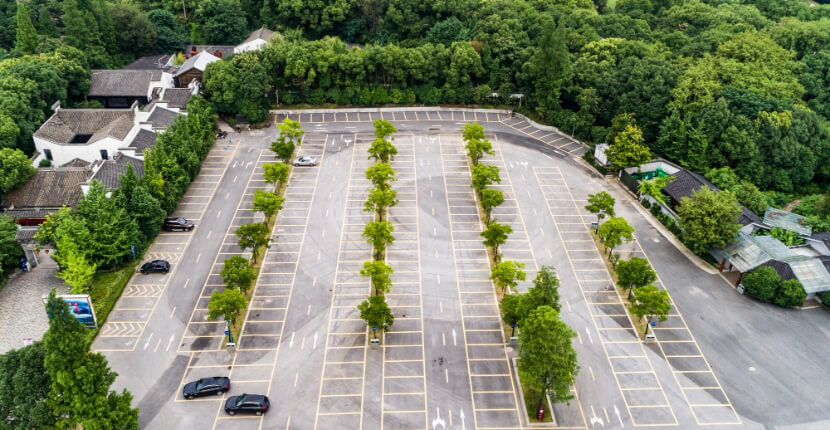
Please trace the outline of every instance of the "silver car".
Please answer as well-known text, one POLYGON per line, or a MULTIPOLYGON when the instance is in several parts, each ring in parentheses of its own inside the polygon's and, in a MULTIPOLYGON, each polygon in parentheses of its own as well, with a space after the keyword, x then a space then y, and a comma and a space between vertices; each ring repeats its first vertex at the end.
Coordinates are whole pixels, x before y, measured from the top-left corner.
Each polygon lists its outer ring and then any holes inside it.
POLYGON ((316 158, 308 156, 303 156, 296 158, 293 163, 294 166, 316 166, 319 162, 316 158))

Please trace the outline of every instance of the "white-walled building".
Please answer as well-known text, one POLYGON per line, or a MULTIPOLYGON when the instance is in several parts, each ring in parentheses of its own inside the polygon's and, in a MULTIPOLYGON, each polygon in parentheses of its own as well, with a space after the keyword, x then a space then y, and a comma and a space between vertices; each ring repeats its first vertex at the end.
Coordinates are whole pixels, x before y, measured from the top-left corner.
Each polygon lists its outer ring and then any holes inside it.
POLYGON ((274 32, 263 27, 251 33, 246 40, 241 43, 234 48, 234 53, 237 54, 250 51, 262 49, 265 44, 267 44, 274 32))
POLYGON ((172 124, 178 115, 185 114, 182 110, 190 96, 187 90, 165 88, 157 95, 157 99, 146 106, 144 110, 139 110, 137 101, 129 109, 64 109, 58 101, 52 106, 53 114, 32 136, 38 155, 33 161, 36 166, 44 159, 51 161, 53 166, 62 166, 76 159, 92 164, 99 160, 108 160, 121 153, 143 160, 143 151, 155 144, 156 133, 164 130, 172 124))

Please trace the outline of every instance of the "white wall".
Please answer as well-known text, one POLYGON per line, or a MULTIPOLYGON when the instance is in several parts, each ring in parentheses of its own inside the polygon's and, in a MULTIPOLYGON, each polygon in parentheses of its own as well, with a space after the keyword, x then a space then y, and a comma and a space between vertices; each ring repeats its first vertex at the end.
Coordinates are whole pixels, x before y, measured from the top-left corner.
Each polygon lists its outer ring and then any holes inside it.
POLYGON ((255 40, 245 43, 239 45, 234 48, 234 53, 237 54, 244 52, 262 49, 263 46, 267 44, 267 41, 260 39, 255 39, 255 40))
POLYGON ((56 144, 37 137, 33 137, 37 151, 42 153, 45 159, 45 150, 51 150, 52 156, 52 166, 58 167, 76 158, 92 163, 97 160, 101 160, 100 150, 107 150, 109 159, 117 153, 119 148, 125 146, 125 142, 109 137, 93 143, 83 144, 56 144))

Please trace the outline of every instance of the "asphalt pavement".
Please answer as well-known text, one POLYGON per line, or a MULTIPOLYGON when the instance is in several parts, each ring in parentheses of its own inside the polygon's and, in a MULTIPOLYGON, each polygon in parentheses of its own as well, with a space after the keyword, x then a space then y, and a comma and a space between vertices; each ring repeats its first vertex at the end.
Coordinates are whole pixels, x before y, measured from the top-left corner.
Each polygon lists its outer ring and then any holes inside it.
POLYGON ((225 258, 245 254, 235 245, 234 226, 259 219, 249 208, 254 190, 265 187, 259 166, 273 160, 267 145, 276 135, 275 127, 230 136, 234 143, 218 143, 176 213, 198 220, 193 233, 162 233, 148 255, 163 256, 175 263, 170 275, 135 276, 95 343, 120 375, 115 384, 133 392, 143 428, 291 428, 295 429, 518 428, 527 427, 513 361, 518 345, 504 339, 487 259, 460 134, 463 123, 480 121, 497 152, 483 161, 500 167, 506 201, 493 215, 515 230, 503 247, 504 257, 525 263, 529 278, 519 286, 524 292, 540 266, 553 264, 561 280, 562 317, 574 330, 580 367, 570 404, 553 405, 558 428, 618 428, 644 426, 663 428, 760 428, 764 426, 826 427, 826 399, 827 311, 784 311, 739 295, 718 276, 705 273, 669 243, 619 187, 572 159, 587 150, 577 141, 501 112, 399 111, 310 113, 293 115, 307 132, 300 153, 320 158, 320 166, 294 170, 272 238, 235 354, 223 350, 223 323, 205 321, 207 298, 222 283, 217 274, 225 258), (354 307, 369 294, 369 282, 358 274, 372 250, 359 233, 372 216, 361 209, 370 185, 364 176, 373 120, 382 117, 396 124, 398 206, 389 212, 397 240, 387 251, 387 261, 396 271, 388 301, 397 320, 378 348, 368 346, 372 334, 354 307), (676 304, 668 320, 655 328, 658 342, 648 346, 639 340, 587 228, 595 218, 584 210, 587 194, 607 189, 618 198, 617 211, 635 226, 637 241, 620 247, 618 253, 649 258, 676 304), (250 392, 269 394, 273 407, 264 417, 226 416, 220 407, 225 396, 189 401, 180 398, 181 385, 194 377, 230 374, 234 385, 229 395, 250 392))

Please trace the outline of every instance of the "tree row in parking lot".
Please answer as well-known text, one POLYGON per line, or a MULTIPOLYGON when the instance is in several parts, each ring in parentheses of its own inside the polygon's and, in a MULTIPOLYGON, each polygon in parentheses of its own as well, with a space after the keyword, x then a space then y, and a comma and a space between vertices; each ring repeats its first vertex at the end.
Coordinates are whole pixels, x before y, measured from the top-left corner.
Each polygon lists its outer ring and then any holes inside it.
POLYGON ((373 248, 372 260, 365 262, 359 274, 370 279, 371 287, 370 297, 358 305, 360 316, 373 330, 373 335, 376 339, 378 329, 386 331, 394 324, 394 317, 385 299, 385 294, 389 293, 392 285, 391 275, 395 270, 385 262, 385 249, 394 242, 394 226, 390 221, 384 220, 389 208, 398 204, 397 193, 391 186, 391 182, 398 181, 395 177, 396 173, 389 164, 397 153, 393 136, 397 131, 393 124, 385 120, 379 119, 374 121, 375 138, 368 149, 369 159, 374 159, 376 163, 366 169, 365 176, 373 186, 369 191, 363 210, 374 214, 374 219, 366 223, 362 235, 373 248))
POLYGON ((263 249, 270 248, 271 234, 278 212, 282 210, 285 199, 282 195, 291 171, 290 162, 297 146, 300 146, 304 130, 300 127, 300 123, 286 118, 282 123, 276 125, 280 132, 276 141, 272 142, 271 149, 276 157, 283 163, 268 163, 263 166, 263 176, 266 182, 273 187, 273 191, 260 189, 255 190, 251 206, 254 212, 261 212, 265 221, 239 225, 234 233, 238 239, 238 245, 243 251, 251 249, 251 260, 241 256, 235 256, 225 260, 221 275, 225 288, 213 292, 208 303, 208 319, 215 320, 221 316, 228 322, 232 330, 236 333, 238 319, 246 310, 249 303, 249 291, 256 279, 258 271, 255 267, 263 249))

